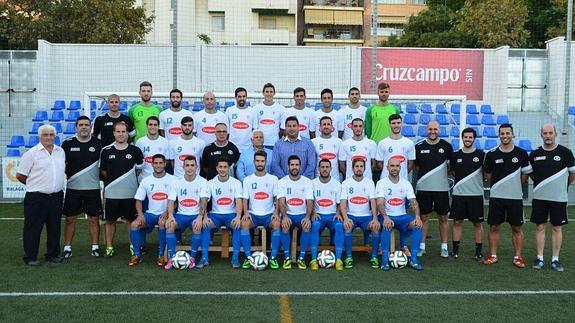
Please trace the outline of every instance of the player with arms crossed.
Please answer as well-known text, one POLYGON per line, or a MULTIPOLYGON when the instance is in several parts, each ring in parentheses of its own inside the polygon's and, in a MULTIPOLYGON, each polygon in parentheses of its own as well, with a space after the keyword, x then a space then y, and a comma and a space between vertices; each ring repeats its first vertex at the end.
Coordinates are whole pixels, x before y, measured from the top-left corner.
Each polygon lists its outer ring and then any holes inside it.
POLYGON ((139 177, 140 181, 153 173, 152 157, 157 154, 167 154, 168 146, 168 140, 158 134, 160 120, 155 116, 150 116, 146 121, 148 132, 145 136, 140 138, 135 144, 142 151, 144 158, 144 166, 139 177))
POLYGON ((364 120, 367 109, 368 108, 360 104, 360 90, 356 87, 351 87, 348 92, 348 97, 349 101, 348 105, 341 108, 339 113, 343 116, 344 122, 344 132, 342 140, 347 140, 353 136, 352 125, 352 120, 359 118, 364 120))
POLYGON ((372 170, 376 165, 376 161, 375 161, 377 146, 374 141, 364 136, 364 121, 358 118, 352 121, 353 138, 343 141, 338 154, 339 166, 340 171, 345 174, 346 179, 351 178, 354 173, 352 166, 352 160, 359 158, 364 160, 365 166, 363 176, 372 180, 373 175, 372 170))
POLYGON ((331 178, 340 181, 340 176, 338 164, 338 155, 342 142, 340 138, 332 135, 332 118, 325 116, 320 119, 320 124, 319 126, 321 135, 313 139, 312 140, 316 153, 318 166, 320 160, 325 159, 329 160, 331 164, 331 178))
POLYGON ((306 94, 305 89, 301 87, 297 87, 293 92, 294 106, 286 109, 283 116, 284 119, 281 124, 281 129, 285 131, 285 119, 291 116, 295 116, 297 118, 299 126, 299 132, 300 136, 307 138, 314 138, 316 129, 315 111, 305 106, 306 94))
POLYGON ((274 102, 273 98, 275 95, 275 89, 274 85, 270 83, 266 83, 263 87, 262 93, 264 98, 265 99, 254 107, 256 113, 258 126, 256 127, 264 133, 264 146, 269 149, 273 149, 276 142, 284 135, 280 128, 284 118, 283 115, 285 111, 285 107, 278 103, 274 102))
POLYGON ((235 88, 235 96, 236 104, 228 108, 225 113, 230 127, 229 130, 229 141, 233 143, 241 152, 252 147, 251 138, 253 129, 257 129, 257 119, 256 112, 252 109, 246 106, 247 94, 247 90, 242 87, 235 88))
POLYGON ((181 125, 182 133, 180 137, 169 141, 168 152, 167 158, 169 162, 174 170, 174 177, 181 178, 184 174, 183 161, 188 156, 195 156, 197 163, 197 173, 199 174, 201 163, 201 157, 206 144, 204 141, 193 135, 193 130, 194 126, 192 117, 187 116, 182 118, 181 125))
POLYGON ((174 89, 169 92, 170 104, 170 108, 161 112, 159 116, 159 132, 161 136, 165 137, 165 139, 169 141, 177 138, 181 136, 182 131, 180 126, 182 118, 187 116, 191 117, 192 113, 185 109, 183 109, 181 105, 183 97, 183 93, 178 89, 174 89))

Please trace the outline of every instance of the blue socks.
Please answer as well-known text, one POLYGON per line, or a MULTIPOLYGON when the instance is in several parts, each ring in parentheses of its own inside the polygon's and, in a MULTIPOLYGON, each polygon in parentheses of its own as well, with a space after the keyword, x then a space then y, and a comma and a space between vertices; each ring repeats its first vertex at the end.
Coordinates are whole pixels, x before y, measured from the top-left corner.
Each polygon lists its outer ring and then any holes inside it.
POLYGON ((208 262, 209 257, 208 256, 209 252, 209 247, 211 240, 211 230, 213 229, 208 227, 202 230, 201 239, 202 255, 202 259, 208 262))
POLYGON ((410 231, 412 231, 412 235, 411 248, 410 253, 411 251, 411 259, 413 263, 417 263, 417 254, 419 251, 419 247, 422 240, 423 233, 421 228, 414 228, 410 231))
POLYGON ((290 240, 291 236, 289 231, 287 232, 283 232, 282 230, 281 234, 281 238, 282 250, 283 248, 285 258, 290 258, 290 240))
POLYGON ((379 247, 380 234, 378 233, 373 233, 372 231, 371 236, 371 245, 372 247, 371 258, 377 257, 377 255, 379 247))
POLYGON ((137 229, 131 228, 130 233, 130 237, 132 244, 134 252, 134 256, 141 257, 140 250, 141 242, 141 233, 139 229, 137 229))
POLYGON ((302 230, 300 238, 300 253, 299 257, 300 259, 304 259, 305 257, 305 253, 309 247, 310 239, 311 232, 309 231, 306 232, 302 230))
POLYGON ((382 249, 382 255, 381 260, 382 258, 382 264, 387 263, 389 260, 389 254, 391 235, 391 230, 387 230, 383 227, 380 236, 381 243, 382 249))
POLYGON ((163 257, 165 252, 166 246, 166 229, 164 228, 158 228, 158 257, 163 257))
POLYGON ((165 238, 168 250, 168 254, 169 258, 172 258, 175 252, 176 248, 177 241, 176 234, 173 232, 168 232, 167 234, 166 232, 165 238))
POLYGON ((280 247, 280 240, 281 234, 280 229, 275 229, 277 230, 272 230, 271 239, 271 258, 276 258, 280 247))
MULTIPOLYGON (((191 252, 191 256, 195 258, 197 254, 198 247, 200 246, 201 242, 202 234, 200 233, 193 233, 190 239, 191 252)), ((204 251, 206 254, 207 256, 207 252, 204 251)))
POLYGON ((311 233, 310 237, 311 251, 311 259, 315 259, 317 258, 320 235, 321 222, 319 221, 312 221, 311 233))
POLYGON ((239 259, 239 255, 241 244, 240 229, 232 229, 232 242, 233 250, 232 259, 239 259))
MULTIPOLYGON (((334 229, 335 233, 333 238, 335 247, 335 253, 336 259, 340 259, 342 254, 344 239, 344 233, 343 224, 340 222, 335 222, 334 225, 334 229)), ((316 251, 316 257, 317 255, 317 249, 316 251)), ((318 235, 318 240, 319 238, 319 233, 318 235)))
POLYGON ((352 256, 352 238, 353 240, 352 232, 345 232, 344 237, 344 241, 346 253, 346 257, 351 258, 352 256))
POLYGON ((246 257, 250 257, 251 255, 251 240, 250 231, 248 230, 243 230, 243 228, 240 232, 240 237, 241 243, 245 253, 246 257))

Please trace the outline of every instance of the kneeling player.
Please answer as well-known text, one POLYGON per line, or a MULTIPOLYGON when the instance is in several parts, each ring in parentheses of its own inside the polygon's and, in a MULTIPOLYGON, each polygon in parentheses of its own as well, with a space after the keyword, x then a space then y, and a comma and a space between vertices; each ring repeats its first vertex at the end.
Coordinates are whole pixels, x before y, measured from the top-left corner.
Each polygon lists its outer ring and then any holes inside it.
POLYGON ((241 232, 240 236, 246 259, 241 267, 247 270, 250 266, 251 254, 251 242, 250 229, 259 226, 270 228, 272 232, 271 243, 270 267, 277 270, 279 266, 276 259, 279 248, 280 240, 280 218, 275 204, 278 190, 278 180, 276 176, 266 173, 266 167, 267 153, 262 150, 254 153, 253 161, 255 168, 255 173, 246 177, 243 183, 243 204, 244 214, 241 224, 241 232))
POLYGON ((381 231, 382 258, 381 267, 384 271, 389 271, 389 255, 391 235, 391 231, 395 228, 399 231, 400 235, 405 237, 412 235, 410 255, 411 258, 409 263, 411 267, 417 270, 422 270, 423 266, 417 262, 417 254, 422 237, 422 224, 418 205, 412 185, 406 180, 399 176, 401 165, 400 159, 392 157, 388 162, 387 169, 389 175, 378 182, 376 187, 377 205, 379 211, 383 217, 383 227, 381 231), (407 198, 416 217, 407 214, 405 204, 407 198))
MULTIPOLYGON (((332 168, 330 160, 326 159, 321 159, 318 166, 319 176, 312 181, 314 196, 314 212, 317 216, 312 225, 310 240, 311 248, 311 255, 310 270, 318 270, 317 256, 320 237, 321 232, 327 227, 334 233, 334 240, 336 260, 335 266, 336 270, 343 270, 343 262, 341 258, 343 248, 344 234, 344 228, 343 219, 339 210, 339 206, 341 186, 340 182, 336 179, 330 176, 332 168)), ((346 227, 350 232, 352 227, 352 222, 348 220, 344 223, 346 227)))
POLYGON ((354 224, 350 226, 346 226, 344 242, 345 240, 346 257, 344 261, 344 268, 349 269, 353 268, 352 247, 352 235, 353 229, 359 227, 364 231, 371 231, 371 243, 372 247, 370 263, 372 268, 379 268, 380 266, 377 254, 379 247, 380 223, 378 219, 375 196, 375 186, 371 178, 366 178, 363 176, 365 168, 365 160, 361 158, 355 158, 352 162, 352 166, 353 176, 345 180, 342 184, 340 196, 340 210, 344 223, 350 220, 354 224))
POLYGON ((137 214, 137 218, 131 223, 130 237, 134 248, 134 253, 129 262, 129 266, 135 266, 139 264, 141 260, 142 233, 149 233, 153 231, 155 225, 158 225, 158 240, 159 246, 158 251, 157 266, 162 267, 166 265, 164 255, 166 244, 165 222, 167 217, 168 196, 172 189, 171 186, 175 178, 165 172, 166 161, 164 155, 157 154, 152 157, 153 174, 142 180, 135 195, 135 205, 137 214), (142 202, 148 197, 148 210, 144 213, 142 209, 142 202))
MULTIPOLYGON (((187 155, 183 161, 184 175, 182 178, 176 180, 172 187, 172 191, 169 197, 168 212, 168 217, 166 223, 166 240, 169 258, 167 263, 164 268, 168 270, 173 267, 172 258, 176 250, 177 237, 174 231, 179 230, 183 232, 186 228, 190 228, 193 232, 190 238, 190 247, 191 261, 188 267, 190 269, 195 268, 195 260, 198 248, 201 243, 201 235, 204 219, 206 216, 207 202, 210 197, 210 192, 208 188, 208 182, 196 173, 197 169, 197 161, 195 156, 187 155), (175 215, 176 201, 177 200, 177 212, 175 215)), ((207 250, 202 253, 207 253, 207 250)))

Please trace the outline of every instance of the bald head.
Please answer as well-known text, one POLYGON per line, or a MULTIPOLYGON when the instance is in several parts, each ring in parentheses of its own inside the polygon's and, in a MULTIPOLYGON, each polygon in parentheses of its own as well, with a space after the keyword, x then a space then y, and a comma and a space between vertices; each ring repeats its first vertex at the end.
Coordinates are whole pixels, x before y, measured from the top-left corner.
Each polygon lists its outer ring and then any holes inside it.
POLYGON ((438 139, 439 129, 440 131, 440 126, 438 122, 434 120, 431 121, 427 123, 427 132, 428 138, 430 141, 434 141, 438 139))
POLYGON ((213 109, 215 106, 216 98, 213 92, 212 91, 208 91, 204 93, 203 98, 204 107, 207 109, 213 109))
POLYGON ((388 160, 387 164, 387 168, 389 175, 390 179, 396 179, 398 178, 401 167, 401 162, 397 157, 393 157, 388 160))
POLYGON ((549 123, 543 124, 540 130, 540 134, 543 141, 543 147, 547 149, 551 149, 555 147, 557 134, 556 129, 554 125, 549 123))

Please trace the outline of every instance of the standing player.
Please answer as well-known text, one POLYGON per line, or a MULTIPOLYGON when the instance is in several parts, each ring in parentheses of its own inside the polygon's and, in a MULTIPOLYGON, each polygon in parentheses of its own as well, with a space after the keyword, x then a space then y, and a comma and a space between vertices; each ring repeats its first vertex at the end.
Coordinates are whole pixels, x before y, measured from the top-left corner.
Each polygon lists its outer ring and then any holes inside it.
POLYGON ((387 178, 388 174, 386 165, 391 158, 395 158, 399 160, 401 164, 400 171, 400 178, 408 180, 408 175, 414 167, 414 161, 416 156, 414 143, 410 139, 403 137, 401 133, 402 127, 402 117, 398 114, 394 114, 389 117, 389 122, 391 130, 391 134, 379 142, 377 146, 376 154, 377 168, 382 170, 380 179, 387 178))
POLYGON ((282 130, 285 130, 285 120, 287 117, 294 116, 298 119, 299 125, 299 132, 300 136, 307 138, 314 138, 315 133, 316 129, 316 122, 315 117, 314 110, 305 106, 306 94, 305 89, 301 87, 297 87, 293 92, 294 107, 288 108, 284 111, 284 119, 281 124, 282 130))
POLYGON ((247 270, 250 266, 251 254, 251 242, 250 229, 258 226, 262 226, 267 229, 271 229, 271 243, 270 268, 278 270, 279 266, 276 259, 280 243, 280 220, 276 204, 276 199, 278 191, 278 181, 277 177, 266 172, 266 164, 267 154, 263 149, 253 154, 253 163, 256 169, 254 174, 247 176, 243 183, 243 205, 244 215, 242 219, 240 236, 246 259, 241 267, 247 270))
POLYGON ((536 232, 536 246, 537 256, 534 262, 533 268, 540 269, 544 266, 543 254, 545 245, 545 229, 548 217, 553 227, 552 234, 552 252, 551 267, 561 273, 564 269, 559 260, 559 255, 562 242, 562 225, 567 224, 567 187, 575 181, 575 164, 573 153, 567 148, 556 143, 556 130, 553 124, 544 124, 541 128, 541 136, 544 144, 530 154, 530 160, 533 170, 532 177, 534 182, 531 221, 537 225, 536 232))
POLYGON ((455 183, 453 187, 450 216, 453 220, 453 248, 450 256, 455 258, 459 258, 459 247, 462 234, 462 230, 463 220, 467 218, 474 224, 475 247, 475 258, 478 262, 483 260, 482 247, 483 228, 482 224, 484 220, 483 211, 483 180, 482 167, 485 154, 483 151, 475 148, 474 143, 477 134, 473 128, 466 128, 462 132, 463 147, 452 154, 449 164, 450 172, 453 175, 455 183))
POLYGON ((208 182, 212 201, 212 207, 207 219, 204 223, 204 229, 202 232, 202 259, 197 267, 201 268, 209 264, 208 251, 211 240, 211 231, 219 228, 223 226, 232 231, 232 244, 233 248, 232 261, 232 267, 235 269, 240 268, 239 255, 241 244, 240 231, 242 211, 243 210, 242 197, 243 194, 241 182, 230 176, 230 162, 224 155, 217 160, 216 165, 218 175, 208 182))
POLYGON ((264 146, 269 149, 273 149, 275 143, 283 136, 280 128, 285 108, 280 104, 273 101, 273 98, 275 94, 275 89, 274 85, 270 83, 266 83, 263 87, 262 93, 263 91, 264 100, 253 108, 255 109, 257 115, 258 129, 264 133, 264 146))
MULTIPOLYGON (((326 159, 320 159, 318 168, 319 176, 312 181, 314 197, 314 209, 315 219, 312 223, 311 236, 310 235, 311 255, 312 259, 310 263, 310 270, 318 270, 317 256, 320 237, 321 232, 327 227, 334 233, 334 239, 336 262, 335 269, 341 271, 344 267, 341 258, 344 241, 344 223, 339 208, 341 188, 340 182, 335 178, 331 176, 332 170, 332 164, 330 160, 326 159)), ((346 230, 351 230, 353 224, 349 220, 345 222, 346 230)))
POLYGON ((352 124, 352 120, 359 118, 365 121, 366 112, 368 108, 360 104, 360 92, 357 87, 353 87, 349 89, 348 94, 349 104, 340 109, 340 113, 343 117, 344 121, 344 129, 343 140, 350 139, 353 135, 352 124))
POLYGON ((198 166, 197 172, 199 173, 199 169, 202 163, 200 159, 205 145, 204 141, 198 138, 193 135, 193 121, 192 117, 187 116, 181 119, 181 125, 182 133, 179 138, 169 141, 167 158, 174 172, 174 176, 179 178, 184 175, 183 166, 183 160, 188 156, 195 156, 198 166))
POLYGON ((409 265, 416 270, 422 270, 423 266, 417 261, 417 255, 419 246, 422 236, 422 222, 420 216, 418 204, 411 183, 405 179, 400 177, 401 160, 393 156, 387 163, 388 175, 377 183, 376 189, 377 205, 379 211, 383 218, 381 235, 382 255, 381 268, 385 271, 389 271, 389 255, 391 239, 391 232, 394 228, 398 229, 400 236, 406 237, 411 234, 412 238, 409 265), (405 200, 409 200, 414 216, 407 214, 405 200))
POLYGON ((376 164, 375 160, 377 147, 376 143, 372 140, 364 136, 364 121, 358 118, 352 121, 352 128, 354 133, 353 137, 343 142, 338 153, 339 165, 339 170, 344 173, 346 179, 351 178, 354 173, 352 166, 352 161, 355 159, 363 159, 366 165, 364 171, 363 176, 371 180, 372 178, 372 169, 376 164))
POLYGON ((313 186, 310 179, 301 175, 301 161, 298 156, 292 155, 288 159, 289 174, 279 180, 278 187, 278 206, 281 217, 281 225, 282 229, 281 236, 281 243, 285 257, 282 268, 286 270, 292 269, 290 253, 291 230, 295 225, 301 230, 300 243, 300 254, 297 260, 298 268, 303 270, 307 268, 304 258, 306 250, 309 245, 313 205, 313 186))
POLYGON ((440 253, 441 257, 445 258, 449 257, 448 247, 447 243, 449 226, 448 222, 449 204, 449 186, 447 174, 448 172, 448 162, 453 152, 452 147, 449 143, 438 137, 440 125, 436 120, 428 122, 427 131, 428 137, 415 145, 416 154, 415 165, 418 178, 416 186, 416 192, 417 200, 420 206, 421 213, 421 217, 423 224, 423 236, 418 256, 422 256, 425 252, 425 239, 427 234, 429 219, 431 212, 435 211, 439 218, 439 224, 441 244, 440 253))
MULTIPOLYGON (((175 252, 177 240, 175 232, 177 230, 183 231, 187 228, 192 229, 192 234, 190 238, 191 262, 188 268, 194 268, 198 248, 201 243, 201 234, 203 226, 203 222, 206 217, 207 203, 210 197, 210 193, 207 180, 197 175, 197 159, 193 156, 186 156, 184 160, 184 176, 173 183, 172 188, 172 192, 169 197, 168 208, 168 215, 166 223, 166 242, 169 256, 167 264, 164 268, 168 270, 173 267, 172 258, 175 252)), ((208 254, 207 250, 201 252, 208 254)))
POLYGON ((319 126, 321 135, 313 139, 312 140, 316 153, 318 166, 320 160, 325 159, 329 160, 331 164, 331 178, 340 181, 340 175, 338 161, 338 154, 342 143, 341 139, 332 135, 332 118, 325 116, 320 119, 320 124, 319 126))
POLYGON ((392 114, 399 114, 400 110, 394 105, 388 102, 390 91, 389 83, 379 83, 377 93, 379 98, 379 102, 370 106, 366 112, 365 119, 365 133, 368 138, 376 142, 377 144, 383 139, 390 135, 389 118, 392 114))
POLYGON ((252 109, 250 109, 246 106, 247 90, 241 86, 235 89, 235 95, 236 105, 227 109, 225 113, 230 126, 229 133, 229 140, 241 151, 248 149, 252 146, 250 141, 253 129, 257 128, 256 112, 252 109))
POLYGON ((152 157, 157 154, 166 155, 169 147, 168 142, 165 138, 160 136, 158 132, 160 121, 157 116, 151 116, 146 121, 148 130, 146 136, 140 138, 135 144, 142 151, 144 158, 144 167, 143 167, 139 177, 139 181, 153 173, 152 161, 152 157))
POLYGON ((160 135, 164 137, 169 141, 177 138, 182 134, 181 127, 181 122, 182 118, 187 116, 191 117, 192 113, 185 109, 183 109, 181 105, 183 97, 183 93, 178 89, 174 89, 169 92, 170 104, 171 102, 170 108, 161 112, 159 116, 160 123, 159 124, 159 129, 160 135))
POLYGON ((72 240, 74 235, 76 219, 79 214, 85 213, 88 217, 89 230, 92 244, 91 251, 91 256, 100 257, 99 238, 100 229, 98 217, 102 214, 102 206, 100 193, 99 174, 98 164, 101 150, 101 141, 90 134, 90 119, 86 116, 80 116, 76 121, 76 135, 73 137, 64 141, 62 145, 66 158, 66 167, 67 185, 64 202, 63 213, 66 217, 66 225, 64 235, 64 243, 63 258, 68 259, 72 257, 72 240))
POLYGON ((162 154, 157 154, 152 157, 153 174, 147 177, 142 180, 134 197, 137 217, 131 224, 130 236, 134 250, 134 254, 129 261, 128 265, 133 267, 139 264, 141 260, 141 249, 143 242, 142 236, 153 231, 155 225, 158 225, 158 255, 156 263, 158 267, 164 267, 166 263, 164 256, 166 245, 166 230, 165 225, 167 217, 168 199, 169 195, 172 191, 172 186, 175 180, 173 176, 165 172, 166 160, 162 154), (142 202, 147 198, 148 202, 148 209, 144 212, 142 202))
MULTIPOLYGON (((333 104, 333 91, 328 88, 321 90, 321 97, 322 109, 315 111, 315 122, 318 126, 322 117, 327 116, 331 117, 333 122, 332 135, 342 139, 343 135, 344 127, 344 122, 343 115, 338 111, 333 109, 332 102, 333 104)), ((316 131, 315 135, 317 138, 320 134, 316 126, 316 131)))
POLYGON ((162 110, 161 107, 151 102, 151 100, 153 93, 152 89, 152 85, 149 81, 145 81, 141 83, 140 82, 139 91, 141 101, 137 104, 133 105, 128 111, 128 115, 133 122, 135 130, 134 142, 147 134, 147 129, 146 122, 149 116, 154 116, 159 117, 162 110))
POLYGON ((524 222, 522 183, 526 182, 532 170, 527 152, 513 144, 513 127, 509 124, 502 124, 499 128, 500 145, 494 149, 486 153, 483 169, 485 173, 486 180, 490 183, 490 193, 488 217, 487 221, 490 226, 489 237, 489 254, 484 261, 487 266, 498 262, 497 249, 499 242, 499 227, 501 223, 508 222, 512 229, 512 237, 515 253, 513 264, 518 268, 524 268, 525 264, 522 256, 523 238, 522 226, 524 222))
POLYGON ((222 123, 218 123, 215 127, 216 136, 216 140, 204 148, 202 155, 202 162, 201 173, 208 181, 215 177, 218 173, 216 167, 218 159, 225 156, 230 164, 230 170, 233 177, 233 170, 240 157, 240 153, 237 147, 232 142, 228 141, 228 133, 226 124, 222 123))
POLYGON ((111 94, 107 99, 108 104, 109 108, 109 112, 104 115, 96 117, 93 126, 93 136, 100 139, 102 143, 102 146, 106 146, 112 144, 114 141, 113 127, 114 123, 121 121, 125 122, 128 126, 128 132, 131 133, 134 127, 131 118, 119 112, 120 98, 117 94, 111 94))
POLYGON ((215 128, 215 124, 221 123, 228 124, 228 119, 224 113, 216 109, 216 98, 213 92, 209 91, 204 93, 203 100, 204 110, 195 113, 193 117, 195 125, 195 130, 196 136, 207 144, 212 143, 216 139, 215 128))
POLYGON ((364 176, 366 163, 364 159, 355 157, 352 161, 353 176, 347 178, 342 184, 340 196, 340 209, 341 215, 345 223, 351 220, 352 225, 345 225, 345 236, 344 240, 346 252, 346 257, 344 261, 344 266, 347 270, 353 268, 352 247, 352 235, 353 229, 360 227, 363 232, 371 231, 371 246, 372 246, 370 263, 371 267, 376 269, 380 267, 379 259, 377 258, 377 254, 379 247, 380 223, 378 218, 375 195, 375 186, 371 178, 364 176))
POLYGON ((128 222, 128 226, 136 217, 136 213, 134 197, 138 187, 137 177, 143 164, 143 155, 140 149, 133 145, 128 144, 128 125, 123 122, 119 122, 114 125, 114 135, 115 141, 113 144, 103 148, 100 157, 100 170, 101 176, 104 180, 105 218, 106 256, 110 257, 114 256, 115 252, 113 245, 113 241, 116 229, 116 222, 118 218, 122 217, 128 222))

